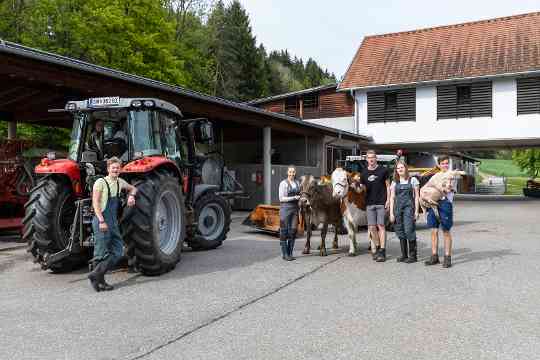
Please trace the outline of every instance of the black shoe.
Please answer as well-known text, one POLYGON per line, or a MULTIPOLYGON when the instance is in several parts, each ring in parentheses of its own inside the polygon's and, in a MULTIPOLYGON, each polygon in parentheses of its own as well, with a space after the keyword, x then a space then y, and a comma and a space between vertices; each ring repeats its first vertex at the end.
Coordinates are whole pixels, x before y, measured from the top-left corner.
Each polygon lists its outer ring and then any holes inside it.
POLYGON ((413 241, 409 241, 409 254, 408 258, 403 262, 407 263, 413 263, 417 262, 417 247, 416 240, 411 240, 413 241))
POLYGON ((286 256, 284 259, 287 261, 291 261, 295 260, 295 258, 291 256, 287 255, 286 256))
POLYGON ((407 242, 406 238, 405 240, 400 239, 401 256, 397 258, 397 262, 407 262, 408 258, 408 249, 407 242))
POLYGON ((442 267, 445 268, 450 268, 452 266, 451 263, 451 256, 444 256, 443 261, 442 267))
POLYGON ((378 262, 385 262, 386 260, 386 253, 385 248, 381 248, 379 251, 379 253, 375 261, 378 262))
POLYGON ((432 255, 430 259, 431 260, 425 261, 425 265, 428 266, 439 264, 439 259, 438 255, 432 255))

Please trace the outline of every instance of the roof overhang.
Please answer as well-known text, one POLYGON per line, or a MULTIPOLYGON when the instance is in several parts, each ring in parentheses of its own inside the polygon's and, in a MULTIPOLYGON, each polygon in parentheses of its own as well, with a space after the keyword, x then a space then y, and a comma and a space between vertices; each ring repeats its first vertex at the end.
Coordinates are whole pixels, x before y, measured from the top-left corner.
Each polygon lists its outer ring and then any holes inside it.
POLYGON ((536 70, 533 70, 521 72, 509 73, 493 74, 471 77, 453 78, 422 81, 406 83, 392 84, 382 84, 366 86, 342 88, 337 88, 337 92, 354 91, 378 91, 414 87, 429 86, 448 85, 453 83, 476 82, 496 79, 513 78, 523 78, 527 77, 540 76, 540 69, 536 70))
POLYGON ((330 84, 328 85, 324 85, 292 92, 285 93, 272 96, 253 100, 247 102, 244 104, 252 105, 256 105, 270 102, 283 99, 290 97, 294 97, 312 93, 328 90, 333 88, 337 88, 338 84, 330 84))
MULTIPOLYGON (((223 117, 231 116, 238 122, 245 122, 250 125, 260 127, 268 126, 286 131, 288 129, 293 132, 326 135, 340 137, 359 142, 368 142, 372 138, 316 124, 305 122, 299 119, 285 115, 271 112, 252 106, 204 94, 177 86, 89 63, 59 55, 31 48, 15 43, 0 40, 0 64, 3 64, 2 55, 11 56, 10 60, 23 59, 44 65, 54 65, 59 73, 70 69, 81 75, 95 75, 103 79, 117 80, 117 83, 137 85, 138 89, 157 90, 159 94, 169 93, 169 99, 163 99, 172 102, 170 98, 175 95, 179 96, 183 99, 189 99, 192 108, 201 103, 212 105, 215 110, 224 109, 223 117)), ((130 92, 128 88, 124 87, 124 92, 130 92)))

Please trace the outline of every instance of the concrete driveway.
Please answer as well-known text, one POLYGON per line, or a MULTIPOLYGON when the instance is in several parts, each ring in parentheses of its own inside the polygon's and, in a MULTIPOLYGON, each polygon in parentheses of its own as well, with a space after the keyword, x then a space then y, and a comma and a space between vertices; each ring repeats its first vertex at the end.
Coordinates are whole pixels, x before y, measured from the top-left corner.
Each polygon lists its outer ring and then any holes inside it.
MULTIPOLYGON (((455 252, 452 269, 427 268, 422 264, 396 264, 399 246, 394 234, 389 234, 389 261, 375 264, 367 254, 367 237, 361 233, 361 256, 346 257, 347 241, 345 236, 340 237, 341 250, 323 258, 316 255, 300 256, 303 238, 297 244, 298 260, 286 263, 280 259, 277 239, 245 228, 237 217, 229 238, 220 249, 207 252, 185 252, 182 261, 173 272, 159 277, 146 277, 118 271, 109 277, 119 288, 109 293, 94 293, 88 284, 85 271, 59 275, 41 271, 29 258, 23 249, 0 251, 0 359, 352 359, 532 359, 540 355, 540 202, 462 202, 456 203, 455 252)), ((421 260, 429 256, 429 233, 421 220, 418 233, 421 260)))

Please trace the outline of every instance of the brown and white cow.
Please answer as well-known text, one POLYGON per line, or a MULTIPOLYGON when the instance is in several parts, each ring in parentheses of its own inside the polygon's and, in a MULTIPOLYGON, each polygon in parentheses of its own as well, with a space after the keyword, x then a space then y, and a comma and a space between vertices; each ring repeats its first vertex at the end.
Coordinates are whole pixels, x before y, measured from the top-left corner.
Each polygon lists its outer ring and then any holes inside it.
POLYGON ((301 176, 300 195, 299 205, 305 222, 304 226, 306 233, 306 243, 302 254, 309 254, 311 247, 310 243, 312 231, 312 226, 316 227, 322 224, 321 235, 320 256, 327 256, 325 240, 329 224, 334 225, 336 232, 334 236, 333 246, 334 250, 338 248, 337 230, 342 222, 342 216, 340 210, 340 200, 334 198, 332 194, 332 185, 330 180, 323 178, 319 180, 310 175, 301 176))
MULTIPOLYGON (((349 173, 342 168, 336 168, 331 176, 333 191, 333 198, 340 200, 340 210, 347 230, 350 243, 349 252, 349 256, 357 256, 357 248, 356 235, 360 227, 367 225, 366 202, 366 195, 365 188, 360 182, 360 174, 356 173, 349 173)), ((371 242, 371 248, 376 250, 376 245, 369 234, 369 239, 371 242)))

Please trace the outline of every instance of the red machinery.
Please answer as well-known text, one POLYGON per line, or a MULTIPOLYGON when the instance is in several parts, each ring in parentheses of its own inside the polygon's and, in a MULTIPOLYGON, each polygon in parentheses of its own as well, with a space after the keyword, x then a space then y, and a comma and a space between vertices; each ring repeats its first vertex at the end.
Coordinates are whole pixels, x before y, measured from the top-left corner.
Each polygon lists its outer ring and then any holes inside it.
POLYGON ((21 154, 33 144, 29 141, 17 139, 0 141, 0 230, 9 230, 20 229, 22 225, 21 221, 24 214, 24 205, 28 198, 29 191, 34 185, 34 181, 31 166, 24 161, 21 154))

